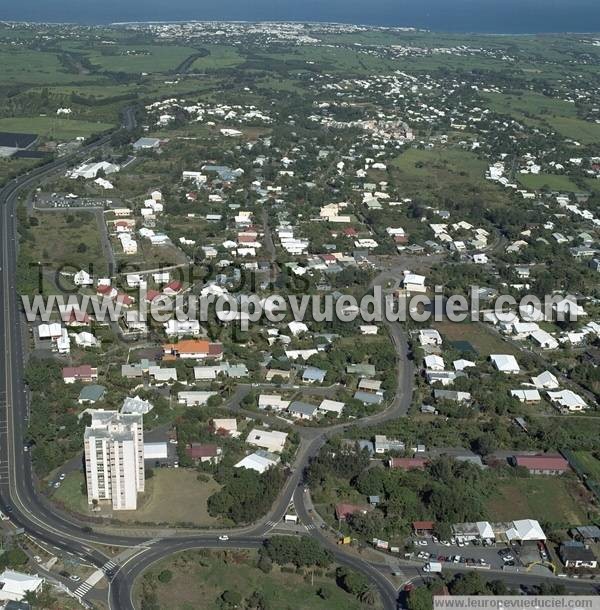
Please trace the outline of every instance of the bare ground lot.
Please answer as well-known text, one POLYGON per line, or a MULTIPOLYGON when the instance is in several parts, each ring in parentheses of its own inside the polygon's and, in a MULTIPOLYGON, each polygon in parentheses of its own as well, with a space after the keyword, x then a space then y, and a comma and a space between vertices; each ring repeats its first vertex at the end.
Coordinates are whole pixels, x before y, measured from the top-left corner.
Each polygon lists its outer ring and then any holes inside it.
POLYGON ((589 492, 573 477, 539 476, 532 476, 521 478, 514 478, 498 484, 488 503, 489 518, 493 521, 504 521, 528 518, 534 518, 542 522, 565 525, 580 525, 588 522, 589 512, 592 508, 589 492))
POLYGON ((197 481, 197 471, 182 469, 165 469, 154 469, 154 476, 146 481, 146 491, 138 497, 138 509, 134 511, 124 511, 112 512, 108 508, 100 513, 94 513, 89 510, 86 497, 83 492, 83 474, 79 472, 69 474, 59 489, 54 492, 53 497, 65 505, 68 509, 91 516, 110 516, 116 520, 131 524, 136 523, 167 524, 172 525, 189 525, 204 527, 219 524, 219 520, 209 516, 207 509, 207 499, 220 489, 220 485, 211 479, 206 482, 197 481))

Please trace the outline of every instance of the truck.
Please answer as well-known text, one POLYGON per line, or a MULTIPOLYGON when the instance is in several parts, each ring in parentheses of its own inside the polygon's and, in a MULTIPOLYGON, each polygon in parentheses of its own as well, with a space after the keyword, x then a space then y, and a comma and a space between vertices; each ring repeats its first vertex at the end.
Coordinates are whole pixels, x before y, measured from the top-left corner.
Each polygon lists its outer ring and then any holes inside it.
POLYGON ((432 573, 441 573, 442 571, 442 563, 440 562, 429 562, 424 565, 423 569, 425 572, 432 573))

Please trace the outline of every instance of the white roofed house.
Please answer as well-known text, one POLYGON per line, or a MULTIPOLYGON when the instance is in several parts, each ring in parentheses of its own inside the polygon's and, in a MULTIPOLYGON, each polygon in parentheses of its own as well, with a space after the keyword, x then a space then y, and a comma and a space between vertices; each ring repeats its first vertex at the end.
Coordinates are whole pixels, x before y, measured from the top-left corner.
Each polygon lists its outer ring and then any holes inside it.
POLYGON ((425 293, 427 289, 425 285, 426 280, 425 276, 420 275, 409 272, 405 272, 404 276, 402 280, 402 288, 408 293, 425 293))
POLYGON ((125 398, 121 409, 121 413, 128 414, 135 413, 144 415, 150 412, 153 408, 153 406, 150 402, 143 399, 138 396, 132 397, 134 398, 129 397, 125 398))
POLYGON ((345 403, 339 401, 335 401, 330 399, 323 399, 318 407, 318 411, 322 414, 334 414, 338 417, 341 415, 345 406, 345 403))
POLYGON ((559 388, 559 382, 555 375, 554 375, 548 371, 545 371, 536 377, 532 377, 531 380, 533 384, 536 388, 541 389, 553 390, 559 388))
POLYGON ((559 343, 551 334, 544 330, 540 329, 531 333, 530 337, 540 348, 545 349, 556 349, 559 347, 559 343))
POLYGON ((218 394, 214 391, 182 391, 177 394, 178 399, 178 403, 184 405, 188 407, 193 406, 202 406, 206 405, 210 397, 218 394))
POLYGON ((176 319, 170 319, 169 321, 163 324, 167 336, 172 337, 174 336, 179 337, 191 336, 196 337, 200 336, 201 332, 200 322, 197 320, 184 320, 180 321, 176 319))
POLYGON ((241 461, 234 465, 235 468, 244 468, 256 471, 261 474, 270 468, 277 465, 281 459, 278 455, 264 450, 259 450, 245 457, 241 461))
POLYGON ((520 372, 520 368, 516 359, 513 355, 497 354, 490 355, 490 359, 498 371, 503 372, 509 374, 517 374, 520 372))
POLYGON ((276 411, 282 411, 287 409, 290 404, 290 400, 284 400, 281 395, 259 394, 258 405, 259 409, 270 409, 276 411))
POLYGON ((431 345, 432 346, 438 346, 442 345, 442 338, 440 334, 437 330, 431 329, 423 329, 419 331, 419 336, 418 336, 421 346, 431 345))
POLYGON ((442 357, 438 355, 427 355, 424 359, 425 368, 429 371, 444 371, 445 367, 444 361, 442 357))
POLYGON ((253 428, 246 439, 247 443, 254 446, 259 447, 273 453, 278 453, 283 450, 288 434, 286 433, 273 430, 265 430, 253 428))
POLYGON ((537 389, 525 388, 515 389, 510 391, 511 396, 518 399, 521 403, 535 403, 540 401, 541 397, 537 389))
POLYGON ((10 601, 19 602, 24 600, 28 592, 34 593, 38 593, 41 589, 44 583, 44 579, 36 575, 32 575, 8 569, 5 569, 0 575, 0 601, 10 601))
POLYGON ((583 398, 571 390, 566 389, 559 391, 548 391, 547 394, 550 400, 555 406, 561 410, 572 412, 581 411, 589 407, 583 398))

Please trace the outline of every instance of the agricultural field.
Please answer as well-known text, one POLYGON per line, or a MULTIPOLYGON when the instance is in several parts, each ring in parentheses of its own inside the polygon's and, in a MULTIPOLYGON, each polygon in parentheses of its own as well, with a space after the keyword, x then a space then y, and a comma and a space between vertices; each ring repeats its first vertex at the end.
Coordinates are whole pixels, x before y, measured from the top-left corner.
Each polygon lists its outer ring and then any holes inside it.
POLYGON ((239 65, 245 61, 236 48, 224 45, 207 45, 204 49, 209 52, 206 56, 197 58, 193 63, 191 69, 195 71, 210 70, 234 67, 239 65))
POLYGON ((70 73, 66 71, 55 53, 13 48, 0 44, 0 63, 2 67, 2 82, 4 86, 20 83, 24 83, 32 85, 61 84, 73 83, 82 84, 91 79, 83 75, 70 73))
POLYGON ((111 72, 140 73, 156 73, 173 71, 187 58, 198 51, 190 47, 171 45, 119 45, 103 49, 95 49, 88 51, 84 48, 80 50, 85 53, 92 65, 98 69, 111 72))
POLYGON ((544 174, 525 174, 518 176, 518 182, 527 189, 532 190, 546 190, 564 192, 578 192, 583 190, 567 176, 562 175, 544 174))
POLYGON ((52 140, 58 140, 65 141, 72 140, 78 137, 86 137, 106 131, 114 127, 114 125, 109 123, 87 121, 49 116, 5 118, 0 119, 0 131, 35 133, 44 138, 52 140))
MULTIPOLYGON (((308 580, 301 574, 283 572, 276 565, 268 575, 256 568, 257 554, 251 551, 232 551, 225 553, 188 552, 177 555, 155 565, 147 575, 148 582, 156 583, 155 591, 159 608, 168 608, 172 610, 189 610, 193 609, 218 610, 223 607, 219 599, 225 590, 239 592, 244 599, 257 590, 262 593, 269 608, 284 610, 301 608, 305 610, 358 610, 367 607, 355 598, 338 587, 332 577, 316 575, 308 580), (316 593, 322 587, 328 588, 329 596, 325 599, 316 593), (171 572, 171 579, 163 575, 165 571, 171 572), (160 573, 168 582, 161 582, 160 573)), ((138 600, 141 595, 142 583, 138 582, 138 600)), ((377 609, 378 605, 368 607, 377 609)))
POLYGON ((564 526, 586 524, 589 519, 588 510, 593 510, 588 492, 575 478, 569 477, 539 476, 531 476, 520 478, 513 477, 508 481, 499 483, 487 504, 488 518, 493 521, 502 521, 529 518, 533 517, 540 521, 564 526))

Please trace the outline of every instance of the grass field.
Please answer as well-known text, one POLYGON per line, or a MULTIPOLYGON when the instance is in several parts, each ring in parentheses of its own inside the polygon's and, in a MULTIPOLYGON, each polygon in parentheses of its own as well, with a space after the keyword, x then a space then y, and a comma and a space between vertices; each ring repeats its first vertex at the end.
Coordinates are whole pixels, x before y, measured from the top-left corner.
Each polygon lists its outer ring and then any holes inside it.
POLYGON ((67 73, 61 64, 56 54, 48 52, 11 48, 7 46, 0 45, 0 65, 2 65, 2 84, 13 83, 44 84, 85 83, 89 78, 82 75, 67 73))
POLYGON ((69 510, 77 513, 86 514, 90 511, 87 501, 87 496, 84 491, 85 487, 85 478, 81 471, 72 472, 67 475, 59 488, 53 491, 52 496, 54 500, 61 503, 69 510))
POLYGON ((82 211, 71 212, 39 212, 34 216, 38 221, 40 225, 32 227, 31 232, 35 241, 28 241, 24 243, 26 249, 30 252, 32 260, 44 263, 55 269, 63 265, 71 265, 77 269, 86 268, 91 264, 96 271, 105 269, 106 263, 104 259, 98 224, 94 212, 82 211), (85 250, 81 245, 85 244, 85 250))
POLYGON ((531 174, 522 174, 524 175, 519 175, 518 180, 525 188, 532 190, 539 190, 544 189, 565 192, 578 192, 582 190, 568 176, 548 174, 539 174, 535 175, 531 174))
POLYGON ((488 102, 490 109, 498 113, 510 115, 516 119, 521 119, 533 116, 542 118, 546 118, 554 116, 575 117, 576 113, 574 105, 559 99, 555 99, 536 93, 524 91, 522 95, 513 95, 502 93, 487 93, 483 94, 484 99, 488 102))
POLYGON ((587 492, 579 482, 570 478, 548 476, 532 477, 514 478, 496 485, 495 492, 489 501, 487 506, 489 517, 492 521, 502 521, 529 518, 560 524, 576 525, 586 523, 588 519, 586 508, 589 504, 587 492))
POLYGON ((600 140, 600 124, 588 122, 580 119, 567 117, 554 117, 548 120, 552 128, 565 137, 571 138, 583 144, 593 144, 600 140))
POLYGON ((586 473, 591 479, 595 481, 600 482, 600 459, 596 458, 591 452, 579 451, 574 453, 584 469, 586 473))
POLYGON ((432 325, 442 334, 444 340, 452 342, 468 341, 481 357, 487 357, 491 354, 518 354, 519 350, 512 343, 505 341, 500 337, 486 328, 483 324, 473 323, 455 323, 446 321, 444 322, 437 322, 432 325))
MULTIPOLYGON (((223 607, 218 601, 224 590, 237 591, 246 599, 255 591, 261 591, 267 603, 267 607, 279 610, 358 610, 366 607, 353 596, 340 589, 332 578, 315 576, 313 581, 298 574, 283 573, 277 566, 267 575, 254 567, 257 553, 249 551, 231 551, 227 553, 210 553, 188 552, 176 555, 154 566, 149 579, 156 584, 158 607, 171 610, 218 610, 223 607), (171 571, 173 576, 169 583, 161 583, 157 577, 163 569, 171 571), (331 595, 326 601, 316 593, 322 587, 326 587, 331 595)), ((367 607, 377 609, 379 604, 367 607)), ((138 580, 138 600, 140 584, 138 580)))
MULTIPOLYGON (((167 523, 171 525, 190 524, 203 527, 218 524, 218 520, 211 517, 207 511, 207 498, 221 488, 215 481, 199 482, 195 471, 180 469, 154 469, 154 476, 146 481, 146 492, 138 496, 138 509, 134 511, 119 511, 111 514, 113 518, 127 523, 167 523)), ((87 502, 87 497, 84 493, 84 476, 82 472, 72 472, 67 475, 59 488, 52 491, 52 497, 73 512, 90 515, 94 515, 87 502)), ((110 513, 110 506, 103 507, 102 514, 110 513)))
POLYGON ((110 53, 103 53, 95 49, 88 52, 84 49, 81 50, 86 53, 91 63, 99 69, 114 72, 139 73, 149 73, 166 72, 174 69, 188 57, 196 52, 194 48, 172 45, 121 45, 110 48, 110 53))
POLYGON ((507 201, 505 193, 485 179, 486 163, 467 151, 451 149, 434 149, 430 150, 410 149, 393 160, 390 170, 396 173, 396 179, 402 186, 403 194, 437 205, 449 199, 465 202, 472 201, 482 203, 489 207, 504 205, 507 201))
POLYGON ((219 45, 208 45, 204 47, 209 51, 209 55, 196 59, 192 65, 192 70, 199 70, 212 69, 227 68, 236 66, 244 62, 244 58, 238 53, 237 49, 231 46, 219 45))
POLYGON ((207 511, 207 498, 220 489, 220 485, 212 480, 208 482, 199 482, 195 471, 180 469, 155 469, 153 478, 146 480, 146 491, 138 500, 138 509, 134 511, 121 511, 113 517, 126 522, 168 523, 173 525, 181 523, 192 524, 199 526, 206 526, 217 524, 218 520, 211 517, 207 511))
POLYGON ((85 121, 73 119, 57 118, 53 116, 38 116, 32 117, 4 118, 0 119, 0 131, 34 133, 45 138, 60 140, 72 140, 78 137, 88 137, 93 134, 103 132, 115 126, 108 123, 85 121))

